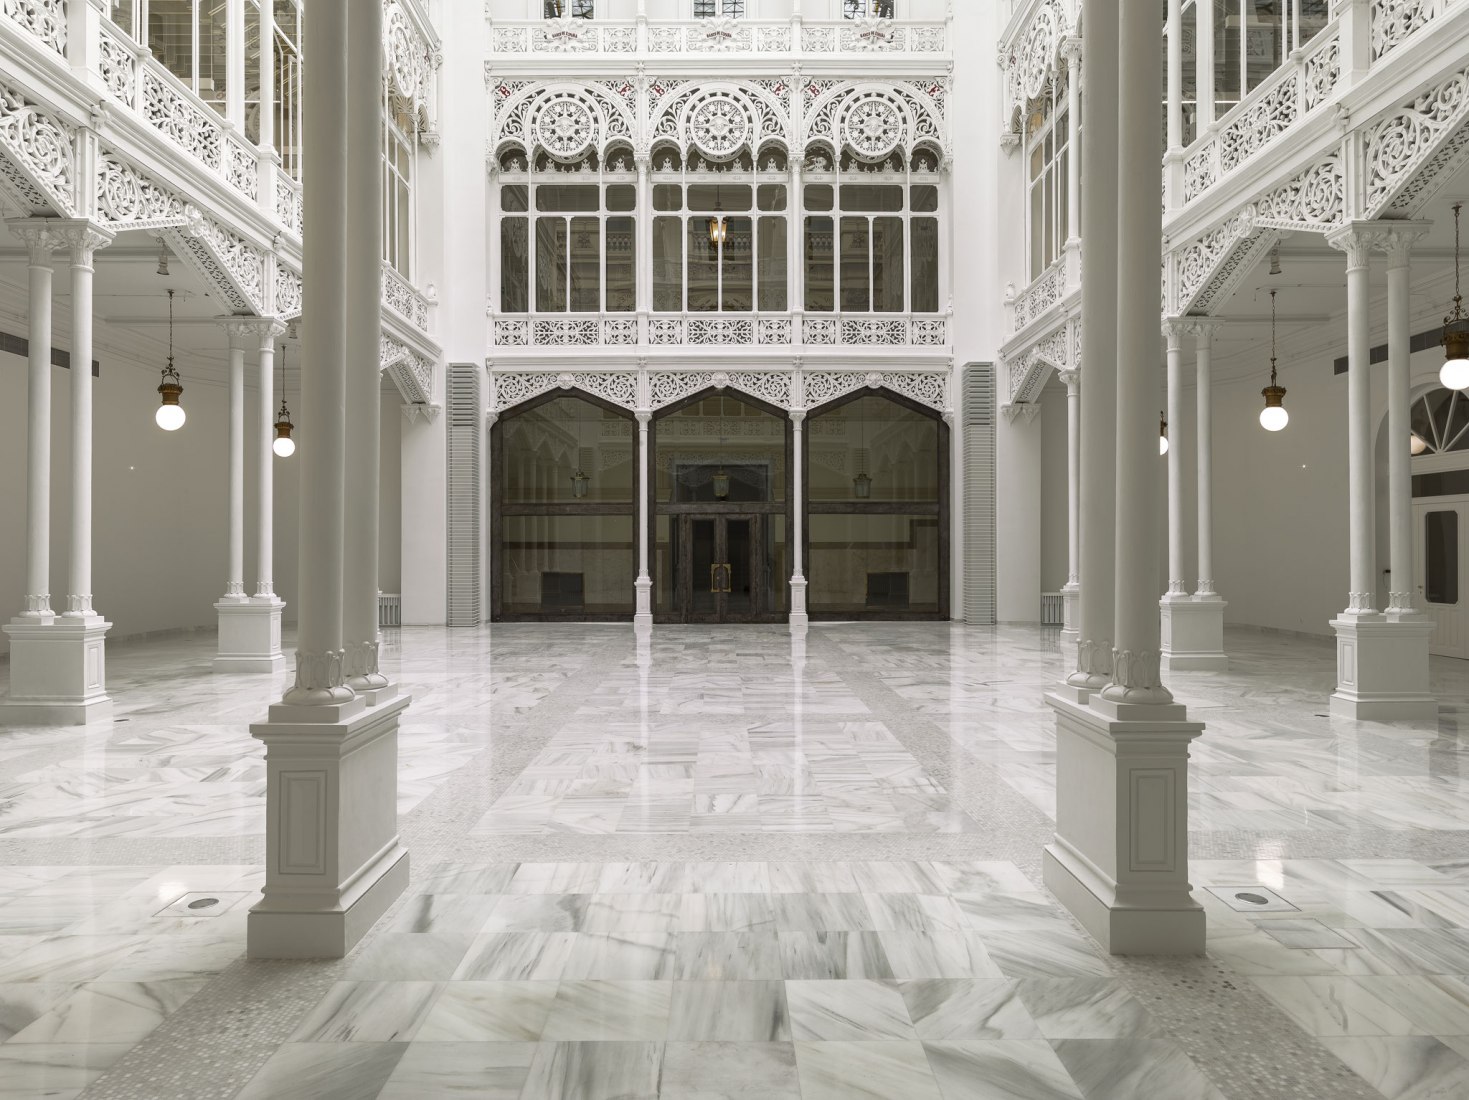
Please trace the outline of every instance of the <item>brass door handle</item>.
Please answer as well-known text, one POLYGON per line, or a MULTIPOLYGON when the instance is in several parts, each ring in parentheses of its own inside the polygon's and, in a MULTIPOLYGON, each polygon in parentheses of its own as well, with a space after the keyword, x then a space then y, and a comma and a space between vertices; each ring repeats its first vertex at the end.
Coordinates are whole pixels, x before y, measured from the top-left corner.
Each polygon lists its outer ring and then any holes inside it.
POLYGON ((730 563, 713 563, 711 569, 710 593, 732 593, 732 567, 730 563), (719 583, 719 570, 724 570, 724 583, 722 588, 719 583))

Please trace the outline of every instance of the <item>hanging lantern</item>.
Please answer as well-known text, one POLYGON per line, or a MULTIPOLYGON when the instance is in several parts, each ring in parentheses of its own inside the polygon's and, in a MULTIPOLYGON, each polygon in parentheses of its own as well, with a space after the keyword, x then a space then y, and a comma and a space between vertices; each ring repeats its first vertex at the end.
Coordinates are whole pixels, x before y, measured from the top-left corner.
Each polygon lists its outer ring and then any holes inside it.
POLYGON ((728 234, 728 222, 722 215, 722 204, 717 198, 715 212, 708 221, 710 244, 716 247, 721 247, 726 243, 728 234))
POLYGON ((161 403, 155 414, 155 423, 162 429, 170 432, 179 430, 186 422, 186 413, 179 401, 183 390, 179 374, 174 367, 173 328, 173 306, 174 292, 171 288, 168 292, 169 300, 169 352, 166 366, 163 370, 158 392, 161 397, 161 403))
POLYGON ((728 472, 721 466, 712 477, 713 494, 716 500, 723 501, 728 499, 730 491, 731 480, 728 472))
POLYGON ((1165 413, 1160 412, 1159 456, 1163 456, 1167 454, 1170 446, 1168 436, 1168 426, 1165 413))
POLYGON ((1270 382, 1261 392, 1265 400, 1265 408, 1260 412, 1259 420, 1263 429, 1272 432, 1279 432, 1289 424, 1289 415, 1283 404, 1287 391, 1278 384, 1276 348, 1276 290, 1271 290, 1272 314, 1272 348, 1270 382))
POLYGON ((585 499, 589 490, 590 478, 579 465, 571 476, 572 487, 574 499, 585 499))
POLYGON ((1469 390, 1469 317, 1463 313, 1460 283, 1460 217, 1463 203, 1456 203, 1453 207, 1455 223, 1455 274, 1456 282, 1453 313, 1445 319, 1441 343, 1445 350, 1446 361, 1440 372, 1440 382, 1447 390, 1469 390))
POLYGON ((853 480, 853 489, 855 498, 861 500, 870 499, 872 480, 864 471, 857 474, 853 480))
POLYGON ((282 402, 274 425, 275 437, 272 443, 272 450, 278 457, 287 458, 295 454, 296 444, 291 436, 293 426, 286 399, 286 382, 285 345, 281 347, 281 386, 282 402))

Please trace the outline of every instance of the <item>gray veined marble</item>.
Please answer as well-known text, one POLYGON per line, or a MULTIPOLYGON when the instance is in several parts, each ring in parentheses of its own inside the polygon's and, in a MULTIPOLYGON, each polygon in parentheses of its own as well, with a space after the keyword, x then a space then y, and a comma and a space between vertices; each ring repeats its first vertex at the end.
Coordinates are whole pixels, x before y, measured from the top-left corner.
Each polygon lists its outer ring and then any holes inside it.
POLYGON ((674 983, 668 1039, 683 1041, 776 1042, 792 1039, 785 984, 780 981, 680 981, 674 983))
POLYGON ((418 1043, 457 1042, 531 1042, 539 1039, 559 987, 557 982, 453 982, 446 986, 419 1027, 415 1037, 418 1043))
POLYGON ((865 1041, 915 1039, 916 1033, 903 998, 894 982, 862 980, 843 981, 788 981, 786 987, 793 1036, 798 1040, 865 1041))

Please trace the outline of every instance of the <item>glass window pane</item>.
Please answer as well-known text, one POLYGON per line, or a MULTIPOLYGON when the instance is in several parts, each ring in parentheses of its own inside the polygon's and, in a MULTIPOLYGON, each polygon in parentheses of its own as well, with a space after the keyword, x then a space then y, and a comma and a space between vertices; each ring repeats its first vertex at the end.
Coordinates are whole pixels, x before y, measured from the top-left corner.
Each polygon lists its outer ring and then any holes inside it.
POLYGON ((724 500, 750 503, 783 501, 786 497, 786 432, 789 421, 727 394, 709 396, 657 420, 653 493, 659 503, 716 502, 715 476, 721 470, 729 476, 729 488, 724 500))
POLYGON ((911 210, 918 213, 937 212, 939 199, 937 186, 931 185, 914 185, 911 189, 911 210))
POLYGON ((1029 215, 1030 225, 1030 279, 1039 278, 1046 266, 1044 251, 1044 229, 1045 209, 1043 184, 1038 183, 1031 186, 1029 215))
POLYGON ((198 7, 199 45, 197 91, 202 99, 213 106, 222 116, 226 110, 229 59, 227 44, 227 4, 220 3, 216 5, 202 4, 198 7))
POLYGON ((787 187, 782 184, 769 184, 759 186, 757 190, 757 208, 762 211, 784 211, 787 207, 787 187))
POLYGON ((845 312, 866 312, 871 310, 870 265, 871 256, 869 219, 862 217, 843 217, 841 223, 840 309, 845 312))
POLYGON ((940 503, 939 421, 880 396, 869 396, 815 415, 808 443, 810 455, 808 473, 809 499, 814 502, 889 503, 940 503))
POLYGON ((905 268, 903 222, 901 218, 876 218, 873 222, 873 309, 880 312, 904 312, 905 268))
POLYGON ((624 615, 634 612, 634 581, 636 574, 635 519, 629 515, 575 515, 529 516, 504 516, 500 552, 502 613, 510 615, 552 615, 587 616, 624 615))
POLYGON ((753 282, 753 220, 748 217, 726 217, 727 233, 723 249, 721 309, 733 312, 748 312, 754 309, 753 282))
POLYGON ((575 312, 599 312, 601 308, 601 222, 597 217, 578 217, 571 219, 571 310, 575 312))
POLYGON ((625 184, 621 185, 612 185, 607 188, 607 209, 612 212, 629 212, 634 210, 636 205, 636 188, 632 185, 625 184))
POLYGON ((634 219, 629 217, 607 218, 606 263, 606 308, 608 312, 632 312, 636 310, 636 236, 634 219))
POLYGON ((834 223, 831 217, 807 217, 806 222, 805 245, 805 309, 814 312, 831 312, 835 310, 833 249, 834 243, 834 223))
POLYGON ((787 259, 788 238, 787 221, 784 217, 762 217, 758 222, 759 310, 767 312, 782 312, 788 309, 788 282, 787 259))
POLYGON ((713 312, 719 310, 719 246, 711 239, 710 218, 695 216, 687 220, 687 244, 688 250, 687 273, 687 309, 692 312, 713 312))
POLYGON ((525 212, 529 209, 528 186, 521 184, 505 185, 501 187, 501 210, 507 212, 525 212))
POLYGON ((528 220, 522 216, 501 219, 501 311, 507 313, 523 313, 529 311, 528 294, 529 262, 528 239, 528 220))
POLYGON ((653 187, 653 208, 658 211, 679 211, 682 207, 682 189, 681 185, 659 184, 653 187))
POLYGON ((1425 515, 1425 598, 1430 604, 1453 605, 1459 604, 1459 536, 1457 511, 1434 511, 1425 515))
POLYGON ((657 217, 653 223, 653 310, 663 312, 677 312, 683 310, 683 223, 680 217, 657 217))
POLYGON ((566 290, 567 286, 568 238, 566 219, 557 217, 536 219, 537 250, 536 255, 536 281, 537 285, 536 310, 540 312, 565 312, 567 308, 566 290))
POLYGON ((192 12, 193 0, 150 0, 147 11, 148 46, 155 58, 187 85, 193 87, 194 73, 193 30, 192 12))
POLYGON ((939 308, 939 243, 938 220, 933 218, 913 218, 910 222, 911 246, 911 300, 910 309, 914 312, 937 312, 939 308))
POLYGON ((631 504, 635 498, 635 453, 632 419, 615 414, 579 397, 561 397, 521 412, 507 412, 501 426, 503 445, 501 455, 502 503, 508 505, 560 504, 631 504), (572 478, 580 470, 586 477, 581 498, 576 496, 577 483, 572 478))
POLYGON ((600 209, 599 188, 595 185, 579 185, 541 184, 536 187, 536 207, 539 211, 586 212, 594 212, 600 209))
POLYGON ((841 204, 844 211, 894 212, 903 210, 903 187, 894 185, 856 185, 849 184, 841 186, 841 204))
POLYGON ((811 611, 828 615, 914 612, 940 614, 940 521, 938 515, 814 514, 809 517, 808 597, 811 611))
POLYGON ((714 184, 691 184, 688 189, 688 209, 692 211, 747 211, 751 209, 753 189, 748 185, 714 184))
POLYGON ((832 186, 824 184, 813 184, 805 187, 805 206, 808 211, 828 211, 834 208, 834 190, 832 186))

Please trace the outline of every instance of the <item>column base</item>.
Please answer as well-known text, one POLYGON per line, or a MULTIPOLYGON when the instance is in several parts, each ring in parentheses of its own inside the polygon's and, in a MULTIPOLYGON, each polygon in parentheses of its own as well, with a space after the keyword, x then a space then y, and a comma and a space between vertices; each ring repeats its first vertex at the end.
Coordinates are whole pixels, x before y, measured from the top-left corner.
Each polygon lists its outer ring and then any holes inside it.
POLYGON ((257 959, 341 958, 362 938, 408 885, 409 857, 398 836, 397 801, 398 721, 412 699, 402 694, 378 706, 360 710, 358 698, 340 707, 321 707, 321 720, 299 720, 300 707, 272 707, 268 721, 251 727, 252 734, 266 745, 267 781, 266 883, 263 900, 250 911, 247 927, 248 956, 257 959))
POLYGON ((257 598, 243 601, 226 599, 214 604, 218 615, 219 632, 218 653, 213 663, 215 673, 283 673, 287 667, 287 660, 281 649, 282 612, 285 606, 283 601, 257 598))
POLYGON ((1054 692, 1046 697, 1057 719, 1057 827, 1055 841, 1045 851, 1044 876, 1047 887, 1109 953, 1123 955, 1196 955, 1205 952, 1205 913, 1193 898, 1188 880, 1187 809, 1188 745, 1203 729, 1202 723, 1188 721, 1184 707, 1174 704, 1152 707, 1080 705, 1054 692))
POLYGON ((1226 671, 1229 666, 1229 659, 1223 647, 1224 611, 1228 604, 1217 596, 1172 596, 1161 600, 1162 668, 1172 671, 1226 671))
POLYGON ((1430 691, 1429 642, 1436 625, 1427 618, 1340 617, 1331 624, 1337 635, 1338 684, 1331 698, 1332 715, 1366 721, 1436 721, 1439 704, 1430 691))
POLYGON ((650 577, 640 577, 635 582, 635 605, 634 626, 640 626, 651 627, 653 623, 652 604, 652 581, 650 577))
POLYGON ((20 617, 0 628, 10 637, 10 692, 0 704, 0 726, 57 726, 82 725, 110 718, 112 705, 105 686, 105 637, 112 624, 97 615, 56 617, 48 624, 36 618, 20 617))

